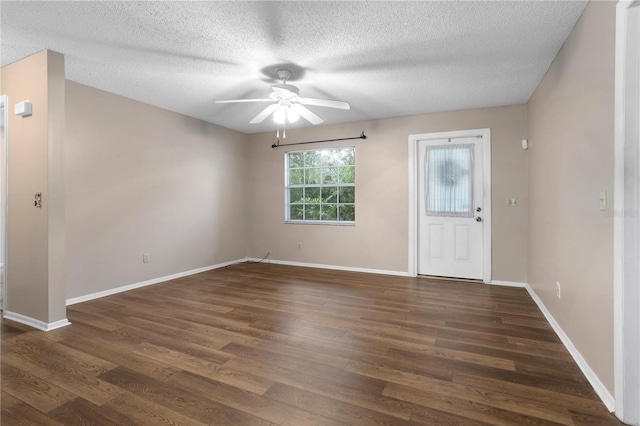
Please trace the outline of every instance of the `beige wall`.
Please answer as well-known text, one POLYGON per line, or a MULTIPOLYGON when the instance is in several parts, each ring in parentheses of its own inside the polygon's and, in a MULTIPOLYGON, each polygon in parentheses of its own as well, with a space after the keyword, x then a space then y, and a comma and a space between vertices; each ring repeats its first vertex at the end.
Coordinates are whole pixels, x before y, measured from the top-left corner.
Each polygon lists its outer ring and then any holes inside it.
POLYGON ((67 212, 68 222, 67 249, 70 298, 246 257, 246 204, 245 135, 194 119, 72 82, 67 82, 66 101, 67 123, 65 137, 67 181, 67 212), (150 263, 142 264, 143 253, 150 253, 150 263))
POLYGON ((9 96, 9 223, 7 237, 10 248, 7 261, 8 269, 7 283, 8 287, 7 310, 47 323, 52 323, 66 318, 65 296, 66 292, 65 222, 64 189, 64 160, 62 135, 64 126, 64 59, 62 55, 48 51, 43 51, 2 68, 2 93, 9 96), (33 105, 32 117, 21 118, 12 113, 15 103, 29 99, 33 105), (43 194, 43 208, 34 208, 34 195, 37 191, 43 194))
POLYGON ((529 283, 608 390, 613 394, 613 255, 613 219, 599 209, 599 192, 606 189, 611 209, 613 192, 614 48, 615 2, 592 2, 588 6, 531 99, 529 105, 529 198, 530 202, 529 227, 529 283), (557 299, 555 293, 556 280, 561 283, 562 299, 557 299))
POLYGON ((356 226, 297 225, 284 223, 284 148, 272 149, 271 145, 275 140, 275 133, 250 135, 248 172, 249 188, 248 256, 262 257, 271 250, 271 259, 289 261, 406 272, 408 267, 408 135, 413 134, 483 128, 491 128, 492 143, 493 221, 493 280, 527 282, 527 153, 521 149, 520 141, 526 138, 527 126, 527 106, 511 106, 388 119, 328 126, 320 126, 287 132, 287 142, 337 138, 356 136, 364 130, 369 139, 292 147, 288 149, 319 148, 325 146, 356 146, 356 226), (506 207, 506 198, 518 198, 519 207, 506 207))

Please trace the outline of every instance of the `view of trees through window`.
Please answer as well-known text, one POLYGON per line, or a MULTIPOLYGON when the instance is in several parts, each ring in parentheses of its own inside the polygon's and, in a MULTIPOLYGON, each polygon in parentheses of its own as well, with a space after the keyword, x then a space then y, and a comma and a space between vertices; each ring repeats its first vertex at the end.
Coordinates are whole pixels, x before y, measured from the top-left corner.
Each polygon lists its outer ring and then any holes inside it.
POLYGON ((286 201, 287 207, 286 220, 293 222, 316 222, 353 223, 355 219, 355 147, 286 152, 286 201))

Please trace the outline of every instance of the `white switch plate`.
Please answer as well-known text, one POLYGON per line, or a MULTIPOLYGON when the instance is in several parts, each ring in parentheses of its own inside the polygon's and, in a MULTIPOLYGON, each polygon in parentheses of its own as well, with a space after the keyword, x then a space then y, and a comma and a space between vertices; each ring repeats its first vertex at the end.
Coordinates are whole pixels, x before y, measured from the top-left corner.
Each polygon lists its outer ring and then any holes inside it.
POLYGON ((506 202, 507 205, 512 207, 517 206, 517 199, 515 198, 508 198, 507 197, 506 202))

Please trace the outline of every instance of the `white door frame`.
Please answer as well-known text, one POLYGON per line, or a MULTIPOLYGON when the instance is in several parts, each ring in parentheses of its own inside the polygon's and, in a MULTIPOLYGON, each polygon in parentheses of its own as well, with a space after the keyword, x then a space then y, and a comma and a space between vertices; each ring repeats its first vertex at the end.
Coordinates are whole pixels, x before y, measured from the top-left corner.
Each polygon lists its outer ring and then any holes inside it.
POLYGON ((0 207, 3 211, 3 219, 0 223, 0 244, 2 244, 2 256, 0 256, 0 261, 2 278, 2 306, 3 316, 5 312, 6 314, 8 289, 7 276, 8 240, 7 235, 8 225, 8 150, 9 125, 8 121, 9 115, 8 95, 0 95, 0 104, 4 106, 4 116, 2 117, 4 125, 3 130, 3 143, 0 147, 0 173, 2 173, 2 178, 0 181, 5 184, 0 186, 0 207))
POLYGON ((427 140, 472 137, 482 137, 483 141, 482 147, 483 151, 483 221, 484 225, 483 236, 483 280, 486 284, 491 282, 491 167, 491 136, 489 128, 468 130, 408 135, 408 162, 409 178, 408 207, 409 214, 408 231, 408 276, 417 276, 418 239, 417 235, 418 223, 418 169, 417 165, 418 159, 418 141, 427 140))
POLYGON ((640 53, 638 38, 640 31, 640 0, 622 0, 617 3, 616 12, 615 83, 614 201, 613 214, 614 226, 614 362, 615 410, 616 416, 624 422, 635 425, 640 424, 640 362, 638 356, 640 348, 640 246, 640 162, 639 142, 640 126, 640 68, 638 64, 640 53))

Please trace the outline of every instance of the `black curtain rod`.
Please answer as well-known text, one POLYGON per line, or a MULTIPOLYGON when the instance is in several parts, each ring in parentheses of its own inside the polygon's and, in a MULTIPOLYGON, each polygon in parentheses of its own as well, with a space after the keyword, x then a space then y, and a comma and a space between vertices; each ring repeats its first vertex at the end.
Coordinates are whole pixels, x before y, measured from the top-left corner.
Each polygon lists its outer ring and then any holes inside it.
POLYGON ((286 146, 299 145, 316 143, 327 142, 341 141, 346 140, 363 139, 367 139, 367 137, 364 132, 363 130, 361 134, 361 135, 356 137, 352 137, 333 139, 322 140, 302 142, 285 144, 280 144, 278 138, 277 142, 272 145, 272 148, 278 148, 276 147, 286 146))

